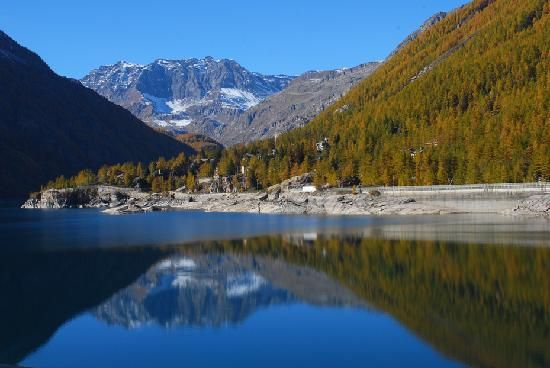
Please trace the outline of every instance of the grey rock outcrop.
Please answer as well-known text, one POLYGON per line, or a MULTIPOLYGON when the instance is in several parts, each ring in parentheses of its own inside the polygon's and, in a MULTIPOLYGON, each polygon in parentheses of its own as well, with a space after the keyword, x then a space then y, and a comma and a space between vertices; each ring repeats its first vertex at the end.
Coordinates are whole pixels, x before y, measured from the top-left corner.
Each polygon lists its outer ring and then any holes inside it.
POLYGON ((37 198, 30 198, 21 208, 105 208, 104 212, 112 214, 121 214, 159 211, 171 209, 188 210, 199 210, 209 212, 227 212, 281 214, 326 215, 399 215, 471 213, 484 213, 505 214, 521 216, 550 216, 550 194, 522 193, 521 198, 504 196, 500 200, 488 194, 468 198, 456 192, 416 194, 414 198, 400 193, 381 193, 382 189, 378 190, 369 189, 352 191, 344 189, 329 189, 312 192, 304 192, 301 188, 310 184, 311 176, 305 174, 271 187, 266 192, 228 193, 185 193, 180 191, 165 193, 149 193, 130 188, 121 188, 106 186, 99 186, 45 191, 37 198))
POLYGON ((22 206, 22 208, 31 209, 41 208, 46 209, 73 208, 91 208, 114 207, 122 205, 128 202, 131 194, 134 199, 144 194, 129 188, 120 188, 108 186, 92 186, 86 187, 60 189, 51 189, 41 192, 38 197, 28 199, 22 206))

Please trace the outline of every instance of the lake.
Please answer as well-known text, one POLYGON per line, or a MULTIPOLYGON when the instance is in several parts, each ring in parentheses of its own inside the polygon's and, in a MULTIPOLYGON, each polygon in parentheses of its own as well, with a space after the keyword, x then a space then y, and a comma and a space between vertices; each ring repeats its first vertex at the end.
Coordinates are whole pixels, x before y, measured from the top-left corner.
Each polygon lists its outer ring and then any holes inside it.
POLYGON ((96 210, 24 210, 0 207, 0 363, 36 367, 276 367, 285 366, 338 367, 405 367, 549 367, 550 363, 550 226, 549 220, 475 215, 396 217, 318 217, 190 212, 164 212, 119 216, 106 215, 96 210))

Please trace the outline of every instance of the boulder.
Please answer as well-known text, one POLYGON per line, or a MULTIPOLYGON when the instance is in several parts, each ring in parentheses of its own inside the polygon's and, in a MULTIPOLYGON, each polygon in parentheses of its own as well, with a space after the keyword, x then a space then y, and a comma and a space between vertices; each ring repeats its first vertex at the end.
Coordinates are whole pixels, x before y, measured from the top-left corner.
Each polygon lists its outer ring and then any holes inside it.
POLYGON ((279 199, 279 198, 281 191, 281 185, 277 184, 268 188, 267 192, 268 194, 268 200, 273 201, 279 199))
POLYGON ((309 184, 313 182, 313 178, 311 174, 309 173, 305 173, 305 174, 298 176, 293 177, 284 181, 280 184, 281 188, 283 191, 287 191, 291 189, 295 189, 302 188, 304 185, 309 184))

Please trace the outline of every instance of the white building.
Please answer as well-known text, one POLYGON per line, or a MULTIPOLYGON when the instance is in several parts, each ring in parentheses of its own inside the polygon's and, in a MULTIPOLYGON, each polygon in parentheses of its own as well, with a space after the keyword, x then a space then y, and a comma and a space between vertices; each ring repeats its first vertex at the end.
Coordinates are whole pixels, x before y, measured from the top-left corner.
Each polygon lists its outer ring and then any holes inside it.
POLYGON ((315 186, 311 185, 305 185, 307 186, 303 186, 302 191, 305 193, 313 193, 317 191, 317 188, 315 186))

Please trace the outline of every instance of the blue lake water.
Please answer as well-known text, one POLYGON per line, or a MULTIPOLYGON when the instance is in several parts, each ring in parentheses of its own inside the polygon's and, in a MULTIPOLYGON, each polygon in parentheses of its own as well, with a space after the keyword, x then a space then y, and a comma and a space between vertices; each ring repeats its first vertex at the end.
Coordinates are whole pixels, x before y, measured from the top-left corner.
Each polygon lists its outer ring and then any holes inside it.
POLYGON ((119 216, 106 215, 96 210, 24 210, 0 207, 0 363, 37 367, 257 367, 302 366, 323 367, 459 367, 463 366, 502 367, 546 367, 550 365, 550 225, 549 220, 475 216, 402 217, 317 217, 189 212, 167 212, 119 216))

